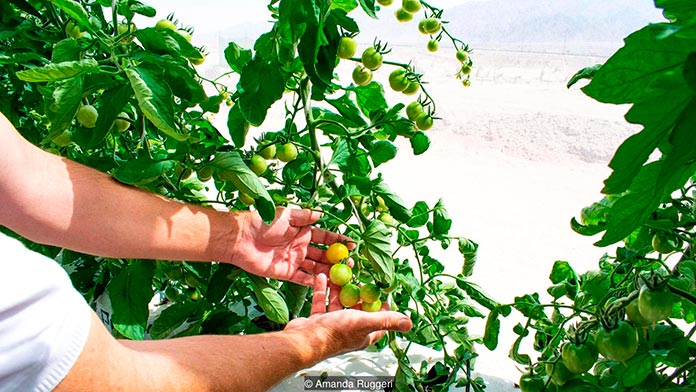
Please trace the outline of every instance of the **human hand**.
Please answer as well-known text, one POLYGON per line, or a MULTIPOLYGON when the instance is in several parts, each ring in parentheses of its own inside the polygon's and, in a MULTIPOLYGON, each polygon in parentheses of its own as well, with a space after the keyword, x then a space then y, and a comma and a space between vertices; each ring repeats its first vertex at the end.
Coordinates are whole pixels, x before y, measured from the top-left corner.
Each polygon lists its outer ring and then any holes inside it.
POLYGON ((223 260, 234 264, 252 274, 270 278, 289 281, 307 286, 313 286, 317 274, 328 274, 331 265, 326 258, 325 251, 311 244, 330 244, 344 241, 350 250, 355 246, 348 237, 312 226, 321 216, 319 212, 303 209, 277 208, 275 220, 267 226, 256 212, 239 214, 239 234, 232 250, 229 260, 223 260))
POLYGON ((388 305, 384 303, 382 311, 376 312, 367 312, 355 309, 343 309, 338 298, 338 291, 334 286, 327 294, 327 275, 321 274, 316 277, 310 318, 296 318, 286 326, 285 331, 296 331, 300 332, 306 330, 317 340, 323 355, 323 359, 336 355, 365 348, 381 339, 388 330, 407 332, 412 328, 412 321, 406 316, 398 312, 390 311, 388 305), (329 298, 327 307, 327 295, 329 298))

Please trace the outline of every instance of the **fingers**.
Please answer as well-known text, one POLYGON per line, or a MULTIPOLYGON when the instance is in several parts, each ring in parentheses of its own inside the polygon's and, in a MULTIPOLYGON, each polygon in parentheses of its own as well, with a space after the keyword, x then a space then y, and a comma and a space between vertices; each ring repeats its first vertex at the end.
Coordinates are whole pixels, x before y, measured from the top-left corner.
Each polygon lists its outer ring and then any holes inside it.
POLYGON ((349 250, 355 249, 355 242, 350 238, 341 234, 337 233, 314 227, 313 226, 311 241, 315 243, 328 245, 332 244, 336 242, 341 242, 345 243, 349 250))
POLYGON ((297 227, 307 226, 312 224, 316 222, 321 216, 321 212, 305 209, 286 209, 282 212, 287 212, 289 215, 288 219, 290 226, 297 227))
POLYGON ((412 322, 408 317, 401 313, 392 311, 385 311, 387 310, 373 313, 366 313, 364 316, 366 327, 373 331, 383 331, 390 330, 402 332, 407 332, 413 327, 412 322))
POLYGON ((327 287, 327 278, 325 274, 321 274, 315 277, 314 290, 313 301, 312 299, 311 315, 325 313, 326 311, 327 287))

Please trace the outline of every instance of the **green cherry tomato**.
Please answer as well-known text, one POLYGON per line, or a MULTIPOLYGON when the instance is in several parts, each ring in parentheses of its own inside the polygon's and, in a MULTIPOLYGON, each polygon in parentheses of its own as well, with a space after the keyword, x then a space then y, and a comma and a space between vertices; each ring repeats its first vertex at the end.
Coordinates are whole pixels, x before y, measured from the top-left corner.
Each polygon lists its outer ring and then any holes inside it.
POLYGON ((528 373, 521 375, 519 382, 518 381, 520 392, 540 392, 544 390, 545 384, 545 380, 536 375, 532 375, 528 373))
POLYGON ((276 156, 276 146, 277 145, 273 144, 264 148, 259 151, 259 155, 263 157, 263 158, 267 160, 274 159, 276 156))
POLYGON ((72 142, 72 134, 70 131, 66 130, 57 136, 52 139, 53 143, 60 147, 65 147, 71 144, 72 142))
POLYGON ((471 73, 472 69, 471 65, 469 64, 463 64, 460 70, 460 73, 464 75, 468 75, 471 73))
POLYGON ((240 192, 239 197, 239 199, 244 205, 249 206, 253 205, 255 203, 255 199, 246 193, 240 192))
POLYGON ((409 120, 414 121, 422 114, 424 113, 422 104, 416 101, 414 101, 407 105, 406 110, 406 114, 409 119, 409 120))
POLYGON ((403 94, 408 95, 413 95, 419 92, 420 90, 420 85, 419 83, 414 81, 410 81, 408 86, 402 92, 403 94))
POLYGON ((428 18, 424 19, 424 28, 427 34, 434 34, 438 33, 441 29, 441 23, 439 19, 435 18, 428 18))
POLYGON ((364 86, 370 83, 373 76, 372 71, 362 65, 357 65, 353 71, 352 76, 353 81, 356 85, 360 86, 364 86))
POLYGON ((329 278, 332 283, 338 286, 343 286, 350 282, 353 276, 351 267, 345 264, 334 264, 330 269, 329 274, 329 278))
POLYGON ((374 46, 371 46, 364 50, 361 56, 361 60, 364 66, 370 70, 374 71, 381 67, 383 60, 382 54, 378 52, 374 46))
POLYGON ((423 113, 417 117, 415 123, 416 121, 416 127, 420 130, 424 130, 422 131, 428 130, 432 128, 434 122, 432 116, 431 116, 426 113, 423 113))
POLYGON ((267 163, 265 159, 260 155, 255 154, 252 157, 249 164, 250 169, 256 174, 259 175, 263 174, 266 170, 267 166, 267 163))
POLYGON ((342 305, 347 308, 350 308, 356 305, 359 301, 360 297, 359 298, 360 290, 356 284, 348 283, 341 288, 339 295, 339 299, 342 305))
POLYGON ((419 21, 418 26, 418 31, 423 34, 428 34, 428 33, 425 28, 425 25, 426 19, 423 19, 419 21))
POLYGON ((352 58, 355 54, 357 49, 357 45, 356 41, 352 38, 347 36, 344 36, 340 38, 337 51, 337 57, 341 58, 346 59, 352 58))
POLYGON ((82 105, 79 109, 76 115, 78 121, 83 127, 88 128, 95 128, 98 117, 98 111, 94 106, 90 105, 82 105))
POLYGON ((439 41, 435 40, 437 39, 432 39, 430 40, 429 40, 426 46, 427 50, 430 52, 437 52, 437 51, 439 48, 439 41))
POLYGON ((381 310, 382 306, 381 300, 377 300, 373 302, 362 302, 361 304, 361 308, 363 311, 370 312, 377 312, 381 310))
POLYGON ((277 149, 276 156, 280 161, 285 162, 290 162, 296 159, 298 154, 297 147, 292 143, 287 143, 280 145, 277 149))
POLYGON ((167 19, 162 19, 157 22, 155 26, 156 30, 162 31, 163 30, 169 30, 176 31, 177 27, 171 20, 167 19))
POLYGON ((377 3, 383 6, 388 6, 392 4, 393 2, 393 0, 377 0, 377 3))
POLYGON ((114 122, 114 125, 115 129, 119 132, 124 132, 129 128, 131 124, 129 120, 130 119, 128 114, 124 112, 120 112, 114 122))
POLYGON ((408 12, 409 13, 413 14, 417 12, 421 9, 421 2, 418 0, 403 0, 402 3, 402 9, 408 12))
POLYGON ((632 301, 625 307, 625 311, 628 318, 634 325, 641 326, 648 326, 653 323, 642 316, 639 310, 638 303, 638 299, 632 301))
POLYGON ((462 85, 465 87, 470 87, 471 83, 472 82, 468 79, 464 79, 463 81, 462 79, 462 85))
POLYGON ((584 373, 591 369, 597 360, 599 353, 597 347, 591 340, 588 340, 580 345, 570 342, 566 343, 562 348, 562 356, 563 362, 568 369, 569 370, 574 373, 584 373))
POLYGON ((458 50, 456 53, 456 59, 462 63, 468 63, 469 61, 469 56, 468 52, 462 49, 463 50, 458 50))
POLYGON ((620 362, 624 362, 632 357, 636 353, 639 344, 637 332, 634 327, 624 321, 619 321, 613 330, 608 330, 602 326, 596 334, 596 342, 599 352, 606 358, 612 361, 620 362))
POLYGON ((402 8, 400 8, 395 11, 395 16, 397 20, 398 21, 403 23, 411 21, 413 18, 413 14, 407 11, 402 8))
POLYGON ((199 291, 197 289, 190 287, 186 290, 186 294, 191 300, 195 301, 199 301, 201 299, 201 295, 199 291))
POLYGON ((379 287, 375 284, 372 283, 364 285, 360 288, 360 298, 363 302, 370 303, 378 301, 381 293, 379 287))
POLYGON ((655 251, 660 253, 665 254, 673 252, 679 248, 676 241, 664 233, 662 232, 657 232, 652 238, 652 246, 655 251))
POLYGON ((408 72, 404 69, 400 68, 391 72, 388 78, 389 84, 391 88, 395 91, 400 92, 404 90, 408 87, 410 83, 407 77, 408 72))
POLYGON ((385 211, 386 212, 381 212, 378 217, 379 220, 388 225, 394 225, 395 222, 393 216, 387 212, 385 211))
POLYGON ((546 363, 546 371, 550 376, 553 383, 559 387, 563 385, 575 376, 575 374, 569 370, 562 359, 555 363, 555 367, 552 363, 546 363))
POLYGON ((137 26, 133 23, 120 23, 117 27, 117 31, 118 35, 122 35, 128 33, 132 33, 136 31, 137 30, 137 26))
POLYGON ((650 289, 646 286, 642 286, 638 299, 638 308, 641 316, 652 324, 670 317, 674 301, 671 293, 666 289, 650 289))
POLYGON ((331 264, 335 264, 339 263, 347 258, 349 254, 349 250, 345 244, 337 242, 330 245, 326 251, 326 258, 331 264))
POLYGON ((203 166, 197 170, 197 176, 200 181, 205 182, 211 179, 213 174, 214 170, 212 166, 203 166))

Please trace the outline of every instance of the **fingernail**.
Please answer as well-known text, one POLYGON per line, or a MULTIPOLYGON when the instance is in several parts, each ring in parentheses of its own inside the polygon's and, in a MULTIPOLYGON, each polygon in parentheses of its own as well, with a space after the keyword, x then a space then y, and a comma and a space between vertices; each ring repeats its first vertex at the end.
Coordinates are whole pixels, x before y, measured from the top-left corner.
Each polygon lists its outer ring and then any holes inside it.
POLYGON ((412 324, 411 320, 407 318, 404 318, 400 320, 398 324, 398 330, 402 332, 406 332, 410 330, 412 326, 412 324))

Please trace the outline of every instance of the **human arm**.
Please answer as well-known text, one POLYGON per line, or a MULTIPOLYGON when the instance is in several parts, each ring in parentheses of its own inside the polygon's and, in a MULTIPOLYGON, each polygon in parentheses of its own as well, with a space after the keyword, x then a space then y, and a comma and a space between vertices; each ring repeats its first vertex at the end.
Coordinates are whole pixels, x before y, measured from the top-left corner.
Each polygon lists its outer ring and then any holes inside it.
POLYGON ((307 285, 313 285, 315 273, 328 272, 324 252, 308 243, 328 243, 348 240, 342 236, 309 226, 319 218, 319 214, 304 210, 288 210, 280 209, 276 220, 272 226, 263 225, 257 213, 232 213, 178 202, 118 183, 108 175, 66 159, 45 152, 24 140, 4 117, 0 116, 0 224, 9 228, 34 241, 106 257, 230 262, 252 273, 307 285))
MULTIPOLYGON (((364 348, 384 335, 385 330, 408 331, 412 325, 408 318, 400 313, 387 311, 371 313, 351 309, 326 312, 326 276, 322 274, 317 277, 310 319, 294 319, 283 331, 256 335, 232 336, 199 336, 157 341, 118 341, 112 338, 94 315, 90 334, 86 346, 74 367, 55 391, 121 390, 126 391, 265 391, 291 374, 337 354, 364 348), (106 360, 110 365, 104 366, 106 360)), ((333 295, 329 310, 336 308, 336 300, 333 295)))

